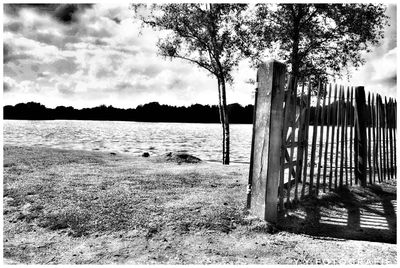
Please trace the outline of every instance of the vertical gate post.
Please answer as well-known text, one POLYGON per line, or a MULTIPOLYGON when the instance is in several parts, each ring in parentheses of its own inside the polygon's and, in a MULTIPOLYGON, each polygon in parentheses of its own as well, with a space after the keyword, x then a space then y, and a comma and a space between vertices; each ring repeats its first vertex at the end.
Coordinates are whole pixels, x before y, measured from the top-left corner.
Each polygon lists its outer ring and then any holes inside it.
POLYGON ((364 87, 360 86, 355 88, 355 123, 356 131, 355 139, 356 153, 355 157, 356 161, 356 168, 355 173, 356 177, 356 181, 359 179, 361 186, 365 187, 367 182, 366 178, 367 152, 367 147, 366 124, 366 101, 364 87))
POLYGON ((251 188, 250 209, 253 214, 267 221, 273 222, 277 222, 277 204, 281 162, 280 162, 282 139, 283 111, 283 106, 286 66, 279 62, 272 60, 260 65, 257 74, 258 89, 255 107, 253 133, 252 150, 252 160, 250 164, 251 171, 249 182, 251 181, 251 188))

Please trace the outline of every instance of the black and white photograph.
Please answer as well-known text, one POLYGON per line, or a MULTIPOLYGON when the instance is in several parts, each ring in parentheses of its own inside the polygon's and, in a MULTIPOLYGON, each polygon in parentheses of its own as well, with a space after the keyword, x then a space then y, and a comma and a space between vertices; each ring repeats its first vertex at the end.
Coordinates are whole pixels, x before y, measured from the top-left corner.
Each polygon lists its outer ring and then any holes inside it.
POLYGON ((85 1, 9 1, 1 4, 3 53, 2 138, 2 265, 249 265, 396 265, 397 258, 397 3, 388 1, 368 2, 263 1, 253 2, 218 1, 85 1))

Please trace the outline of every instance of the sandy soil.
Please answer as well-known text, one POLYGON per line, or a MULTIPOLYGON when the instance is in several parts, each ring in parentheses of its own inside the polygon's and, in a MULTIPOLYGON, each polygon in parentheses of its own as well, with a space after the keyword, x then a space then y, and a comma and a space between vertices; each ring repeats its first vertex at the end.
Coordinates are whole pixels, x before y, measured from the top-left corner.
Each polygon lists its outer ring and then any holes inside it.
POLYGON ((3 210, 4 219, 3 240, 4 263, 45 264, 252 264, 361 264, 396 264, 395 215, 395 182, 369 190, 349 189, 351 197, 347 202, 340 201, 345 193, 339 192, 312 200, 305 200, 299 206, 283 215, 279 226, 272 226, 249 215, 245 208, 248 165, 225 166, 215 163, 180 164, 153 157, 146 158, 98 152, 70 151, 28 147, 4 147, 4 175, 3 210), (365 211, 385 218, 375 220, 375 228, 365 227, 365 211), (343 215, 345 226, 323 222, 324 218, 343 215), (374 202, 381 205, 382 209, 374 208, 374 202), (353 230, 342 236, 347 227, 353 230), (330 230, 328 226, 336 226, 340 229, 330 230), (381 236, 376 236, 375 230, 381 231, 381 236), (354 217, 348 215, 359 215, 359 222, 354 217))

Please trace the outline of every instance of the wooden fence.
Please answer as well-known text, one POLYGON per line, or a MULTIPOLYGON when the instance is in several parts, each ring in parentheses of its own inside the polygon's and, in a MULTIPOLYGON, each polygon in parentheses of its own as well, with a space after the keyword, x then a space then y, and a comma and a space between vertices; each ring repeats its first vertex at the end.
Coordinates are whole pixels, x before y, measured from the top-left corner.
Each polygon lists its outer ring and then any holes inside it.
POLYGON ((269 221, 276 222, 278 211, 291 206, 306 196, 319 194, 345 186, 375 184, 396 177, 396 114, 397 104, 396 100, 371 93, 365 96, 364 87, 346 87, 335 85, 313 84, 308 81, 299 81, 293 78, 284 79, 286 72, 284 64, 274 61, 262 64, 257 75, 258 87, 256 95, 248 194, 248 206, 253 213, 269 221))

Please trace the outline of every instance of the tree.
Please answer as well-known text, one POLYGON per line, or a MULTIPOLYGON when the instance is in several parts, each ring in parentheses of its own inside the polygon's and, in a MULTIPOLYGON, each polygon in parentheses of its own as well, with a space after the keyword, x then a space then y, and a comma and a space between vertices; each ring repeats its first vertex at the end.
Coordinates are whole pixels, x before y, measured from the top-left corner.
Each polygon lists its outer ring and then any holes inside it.
POLYGON ((175 58, 184 60, 194 64, 201 68, 207 70, 209 74, 216 78, 218 87, 219 103, 219 114, 223 132, 223 164, 229 164, 230 160, 230 138, 229 121, 227 109, 226 94, 226 84, 232 82, 233 78, 231 74, 232 70, 237 66, 242 56, 241 50, 239 48, 240 43, 238 34, 234 30, 240 23, 241 17, 241 13, 246 9, 246 5, 234 4, 170 4, 156 5, 154 4, 143 10, 144 5, 133 5, 136 16, 146 25, 157 30, 166 30, 168 35, 159 39, 157 43, 159 54, 167 58, 175 58))
POLYGON ((326 82, 329 77, 341 77, 343 69, 348 71, 349 66, 358 67, 365 63, 362 52, 369 52, 371 45, 377 45, 383 36, 384 28, 388 23, 384 5, 362 4, 286 4, 272 5, 258 4, 256 8, 254 19, 249 23, 255 46, 252 52, 253 61, 257 61, 261 56, 261 52, 266 51, 270 54, 275 55, 287 63, 292 75, 299 77, 306 77, 313 76, 326 82))

